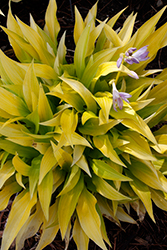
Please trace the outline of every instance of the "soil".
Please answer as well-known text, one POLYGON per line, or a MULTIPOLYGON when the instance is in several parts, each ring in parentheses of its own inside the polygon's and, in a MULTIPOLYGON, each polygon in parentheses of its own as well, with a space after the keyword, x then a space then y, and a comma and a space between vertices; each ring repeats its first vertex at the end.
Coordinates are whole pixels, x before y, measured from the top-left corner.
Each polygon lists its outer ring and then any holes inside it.
MULTIPOLYGON (((142 222, 137 221, 139 225, 135 225, 124 223, 122 223, 122 228, 117 227, 116 225, 106 220, 106 225, 108 236, 114 250, 163 250, 167 249, 167 213, 154 206, 154 213, 156 224, 151 220, 147 214, 142 222)), ((116 28, 121 27, 128 15, 133 11, 134 13, 138 12, 137 19, 135 25, 135 31, 147 20, 159 11, 167 2, 164 0, 99 0, 98 7, 98 12, 97 19, 104 20, 108 17, 110 18, 119 11, 128 6, 123 15, 119 19, 115 27, 116 28)), ((74 44, 73 39, 74 15, 73 10, 75 4, 77 6, 83 17, 85 17, 88 11, 96 1, 94 0, 71 0, 71 6, 70 4, 70 0, 57 0, 58 9, 57 16, 62 29, 59 36, 59 40, 65 29, 67 30, 66 41, 66 45, 68 49, 67 60, 72 63, 73 59, 74 44)), ((40 27, 44 27, 44 17, 48 1, 49 0, 23 0, 18 3, 12 3, 12 8, 13 14, 15 14, 23 21, 28 24, 29 22, 29 14, 30 12, 37 23, 40 27)), ((163 68, 167 67, 167 48, 163 48, 158 53, 153 62, 149 64, 149 68, 163 68)), ((0 29, 0 49, 4 51, 8 56, 14 59, 15 56, 6 36, 4 32, 0 29)), ((54 241, 48 246, 43 249, 47 250, 64 250, 64 242, 62 242, 59 232, 54 241)), ((2 236, 4 227, 11 205, 10 203, 5 210, 0 212, 0 239, 2 236)), ((35 249, 39 239, 39 235, 25 241, 25 246, 23 250, 31 250, 35 249)), ((0 8, 6 16, 7 15, 8 9, 8 0, 0 0, 0 8)), ((158 28, 167 21, 167 10, 161 18, 157 26, 158 28)), ((101 249, 92 242, 90 241, 89 250, 98 250, 101 249)), ((76 246, 72 239, 67 250, 76 250, 76 246)), ((6 26, 6 18, 0 15, 0 25, 6 26)), ((131 210, 131 216, 137 219, 136 214, 131 210)), ((13 244, 10 249, 13 250, 15 249, 13 244)))

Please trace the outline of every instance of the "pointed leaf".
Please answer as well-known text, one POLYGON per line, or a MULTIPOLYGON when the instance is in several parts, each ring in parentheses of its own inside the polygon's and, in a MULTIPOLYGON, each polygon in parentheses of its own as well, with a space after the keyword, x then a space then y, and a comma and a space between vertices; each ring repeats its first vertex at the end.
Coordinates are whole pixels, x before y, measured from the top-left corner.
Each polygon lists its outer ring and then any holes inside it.
POLYGON ((40 185, 38 185, 38 189, 39 199, 43 212, 47 221, 48 221, 49 217, 49 208, 51 200, 52 191, 53 185, 53 178, 52 169, 51 171, 47 173, 43 179, 40 185))
POLYGON ((30 214, 32 207, 36 204, 37 200, 36 194, 35 193, 32 199, 30 199, 30 193, 25 190, 26 191, 22 191, 15 199, 12 206, 4 232, 3 237, 1 249, 4 250, 9 249, 10 246, 13 241, 21 228, 27 220, 30 214))
POLYGON ((58 208, 58 216, 62 239, 64 239, 66 231, 72 215, 73 214, 80 195, 84 186, 83 177, 83 175, 73 189, 66 193, 61 195, 58 208), (67 209, 68 206, 68 211, 67 209))
POLYGON ((122 194, 115 189, 106 181, 99 177, 95 175, 94 174, 92 180, 94 185, 96 186, 97 192, 101 194, 103 196, 111 200, 117 200, 115 201, 124 200, 131 200, 130 198, 122 194))
POLYGON ((92 162, 92 163, 91 167, 96 175, 104 179, 113 180, 128 181, 132 181, 130 180, 132 179, 128 178, 117 171, 109 165, 106 163, 104 162, 106 161, 98 160, 94 159, 92 162))
POLYGON ((101 135, 103 136, 99 136, 93 137, 93 141, 97 149, 99 149, 104 155, 105 156, 107 157, 112 161, 122 166, 126 166, 124 164, 119 158, 116 152, 113 148, 109 139, 108 135, 101 135))
POLYGON ((84 188, 79 198, 77 207, 76 209, 80 224, 83 230, 88 237, 92 240, 99 246, 104 250, 108 250, 107 249, 103 241, 101 231, 101 223, 100 218, 96 210, 96 205, 97 201, 95 197, 89 192, 88 192, 86 188, 84 188))

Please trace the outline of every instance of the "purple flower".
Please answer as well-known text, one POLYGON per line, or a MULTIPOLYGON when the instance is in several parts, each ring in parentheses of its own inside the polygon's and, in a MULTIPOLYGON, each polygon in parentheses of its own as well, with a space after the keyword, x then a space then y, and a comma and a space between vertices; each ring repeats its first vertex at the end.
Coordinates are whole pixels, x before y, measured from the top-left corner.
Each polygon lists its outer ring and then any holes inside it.
POLYGON ((117 61, 117 66, 119 69, 121 65, 123 60, 123 55, 121 53, 120 56, 117 61))
POLYGON ((140 61, 144 61, 150 58, 148 56, 149 51, 147 49, 148 46, 145 46, 136 51, 136 48, 131 48, 125 53, 126 57, 124 60, 126 62, 131 65, 131 64, 135 63, 139 63, 140 61))
POLYGON ((117 61, 117 67, 119 68, 121 65, 123 61, 124 61, 131 65, 134 63, 139 63, 140 61, 144 61, 150 58, 148 56, 149 51, 147 49, 148 45, 147 45, 143 47, 138 50, 136 50, 138 49, 133 47, 129 49, 127 49, 129 50, 124 53, 126 54, 121 53, 120 56, 117 61))
POLYGON ((123 92, 119 92, 116 87, 115 83, 114 81, 112 85, 113 85, 112 95, 113 93, 113 107, 116 112, 118 110, 115 108, 119 107, 121 110, 123 107, 123 100, 127 102, 128 103, 130 102, 126 99, 131 97, 131 95, 130 94, 123 92))

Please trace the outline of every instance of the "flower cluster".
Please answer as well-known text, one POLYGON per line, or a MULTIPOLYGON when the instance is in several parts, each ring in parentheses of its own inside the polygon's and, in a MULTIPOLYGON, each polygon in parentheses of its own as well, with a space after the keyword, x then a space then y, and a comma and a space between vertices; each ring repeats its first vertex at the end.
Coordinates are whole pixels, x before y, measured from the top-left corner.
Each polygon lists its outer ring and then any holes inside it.
MULTIPOLYGON (((148 46, 147 45, 137 50, 138 49, 133 47, 129 49, 124 53, 121 53, 117 61, 117 66, 119 69, 121 65, 124 61, 125 62, 131 65, 134 63, 138 64, 141 61, 145 61, 150 58, 148 57, 149 51, 147 50, 148 46)), ((118 91, 116 87, 115 82, 113 82, 113 107, 116 112, 118 110, 115 108, 119 107, 121 110, 123 106, 123 100, 129 103, 130 102, 126 99, 131 97, 131 95, 127 93, 121 92, 118 91)), ((135 71, 130 71, 132 72, 134 76, 133 78, 137 79, 139 78, 135 71)))

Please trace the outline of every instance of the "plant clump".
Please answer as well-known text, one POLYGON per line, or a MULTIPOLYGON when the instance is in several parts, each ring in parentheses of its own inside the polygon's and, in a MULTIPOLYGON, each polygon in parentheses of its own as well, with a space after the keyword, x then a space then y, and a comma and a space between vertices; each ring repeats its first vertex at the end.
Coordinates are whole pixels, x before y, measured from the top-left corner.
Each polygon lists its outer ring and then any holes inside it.
POLYGON ((0 210, 5 209, 11 196, 15 196, 3 235, 1 250, 8 250, 15 238, 16 249, 21 250, 24 245, 24 241, 34 235, 40 230, 41 236, 36 249, 40 250, 52 242, 59 230, 67 248, 72 236, 79 250, 88 250, 89 238, 104 250, 111 246, 105 228, 104 217, 119 225, 123 221, 130 223, 137 223, 130 215, 130 206, 134 209, 141 221, 147 211, 151 219, 155 222, 152 206, 152 201, 160 208, 167 211, 167 181, 165 176, 167 172, 167 124, 155 132, 150 131, 152 127, 167 119, 167 69, 161 70, 145 70, 146 66, 154 59, 159 49, 167 45, 167 23, 155 30, 156 24, 165 10, 166 6, 149 20, 133 34, 133 29, 136 16, 132 13, 126 20, 120 30, 114 31, 113 26, 124 10, 108 20, 96 22, 97 4, 92 7, 84 20, 75 6, 75 14, 74 39, 75 43, 74 61, 69 65, 66 60, 65 32, 58 43, 57 38, 60 28, 56 15, 57 7, 55 0, 50 0, 45 16, 45 27, 41 29, 30 14, 30 27, 17 18, 13 17, 9 1, 9 10, 7 20, 7 28, 2 27, 8 36, 18 61, 11 60, 0 50, 0 160, 0 210), (156 73, 160 73, 155 78, 149 77, 156 73))

